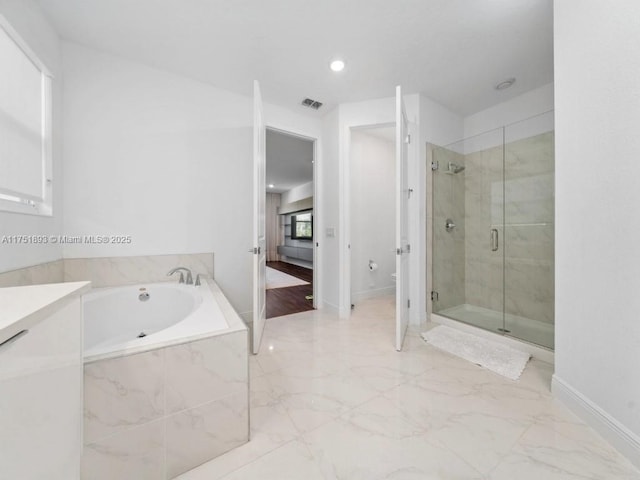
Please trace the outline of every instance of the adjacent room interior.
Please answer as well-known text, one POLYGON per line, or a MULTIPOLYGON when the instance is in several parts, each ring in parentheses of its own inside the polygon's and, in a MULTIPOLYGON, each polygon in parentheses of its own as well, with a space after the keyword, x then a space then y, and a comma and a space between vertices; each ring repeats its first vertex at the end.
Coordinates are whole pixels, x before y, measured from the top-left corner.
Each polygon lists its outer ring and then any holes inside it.
POLYGON ((358 304, 367 299, 381 297, 386 297, 392 304, 395 300, 395 220, 395 125, 389 126, 375 126, 351 129, 349 173, 350 199, 349 217, 350 241, 350 253, 351 303, 352 309, 358 308, 358 304))
POLYGON ((265 221, 267 257, 266 276, 266 319, 310 310, 314 309, 314 288, 313 281, 314 243, 313 239, 314 189, 313 175, 314 163, 314 144, 312 140, 281 131, 266 129, 266 186, 265 221))

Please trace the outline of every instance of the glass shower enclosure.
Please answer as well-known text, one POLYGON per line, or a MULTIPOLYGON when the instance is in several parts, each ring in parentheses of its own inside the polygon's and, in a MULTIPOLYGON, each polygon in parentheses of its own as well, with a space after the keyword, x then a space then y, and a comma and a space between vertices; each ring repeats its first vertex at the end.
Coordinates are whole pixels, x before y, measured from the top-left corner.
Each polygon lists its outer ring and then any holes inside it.
POLYGON ((554 345, 554 149, 553 111, 445 146, 432 148, 432 313, 551 349, 554 345))

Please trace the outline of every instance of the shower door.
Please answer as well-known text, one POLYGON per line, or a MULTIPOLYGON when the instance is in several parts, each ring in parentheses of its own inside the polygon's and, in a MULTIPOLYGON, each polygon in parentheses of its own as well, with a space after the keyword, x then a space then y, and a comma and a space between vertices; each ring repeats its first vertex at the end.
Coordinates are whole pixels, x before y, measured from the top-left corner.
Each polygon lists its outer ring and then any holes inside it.
POLYGON ((554 345, 554 150, 553 112, 549 112, 505 127, 505 243, 505 328, 510 336, 553 349, 554 345))
POLYGON ((433 206, 433 244, 432 255, 433 289, 432 296, 434 313, 497 332, 504 332, 504 166, 503 129, 498 129, 443 147, 434 147, 432 168, 433 206))
POLYGON ((432 311, 436 314, 549 348, 554 347, 554 152, 553 111, 443 147, 433 147, 432 195, 432 311))

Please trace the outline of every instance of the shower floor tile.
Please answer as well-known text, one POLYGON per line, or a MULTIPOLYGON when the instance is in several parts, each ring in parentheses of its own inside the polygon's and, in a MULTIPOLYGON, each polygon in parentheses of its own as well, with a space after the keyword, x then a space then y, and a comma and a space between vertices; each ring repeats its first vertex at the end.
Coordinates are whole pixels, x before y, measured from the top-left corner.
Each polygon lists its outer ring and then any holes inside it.
POLYGON ((539 321, 510 314, 505 315, 503 327, 503 316, 502 312, 489 309, 469 304, 462 304, 436 312, 437 314, 494 332, 501 333, 499 329, 506 328, 509 336, 549 348, 554 349, 554 325, 539 321))

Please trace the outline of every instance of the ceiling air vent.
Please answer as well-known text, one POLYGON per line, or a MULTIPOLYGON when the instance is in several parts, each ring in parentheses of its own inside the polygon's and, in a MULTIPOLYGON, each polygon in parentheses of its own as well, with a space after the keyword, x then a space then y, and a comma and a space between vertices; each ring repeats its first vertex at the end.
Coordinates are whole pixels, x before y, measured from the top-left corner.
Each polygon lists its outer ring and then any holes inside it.
POLYGON ((304 106, 317 110, 323 105, 322 103, 309 98, 306 98, 300 103, 304 106))

